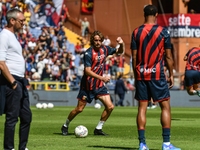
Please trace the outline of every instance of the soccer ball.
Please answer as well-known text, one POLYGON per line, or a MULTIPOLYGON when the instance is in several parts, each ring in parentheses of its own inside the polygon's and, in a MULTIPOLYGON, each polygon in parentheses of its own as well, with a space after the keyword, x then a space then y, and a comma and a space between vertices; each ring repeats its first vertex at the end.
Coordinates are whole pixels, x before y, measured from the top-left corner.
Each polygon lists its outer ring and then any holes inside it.
POLYGON ((46 103, 42 103, 42 108, 45 109, 46 109, 48 105, 46 103))
POLYGON ((36 108, 41 109, 42 108, 42 104, 41 103, 37 103, 36 106, 36 108))
POLYGON ((47 107, 51 109, 52 108, 54 107, 54 104, 52 103, 48 103, 47 107))
POLYGON ((88 129, 84 126, 82 125, 80 125, 76 127, 74 132, 76 137, 81 137, 82 138, 87 136, 88 134, 88 129))
POLYGON ((94 105, 95 109, 100 109, 101 107, 102 106, 98 103, 97 103, 94 105))

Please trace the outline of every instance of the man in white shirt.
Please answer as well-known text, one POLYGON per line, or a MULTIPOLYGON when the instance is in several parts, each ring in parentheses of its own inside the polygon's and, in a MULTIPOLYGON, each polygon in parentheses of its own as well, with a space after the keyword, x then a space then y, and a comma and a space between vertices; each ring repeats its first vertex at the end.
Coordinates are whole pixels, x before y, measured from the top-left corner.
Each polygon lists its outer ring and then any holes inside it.
POLYGON ((44 64, 48 64, 49 72, 51 69, 52 64, 53 65, 52 59, 50 57, 48 53, 46 56, 47 57, 43 59, 44 64))
POLYGON ((26 86, 27 81, 24 77, 25 71, 25 63, 24 58, 22 54, 22 48, 20 44, 15 35, 16 32, 22 33, 25 22, 25 18, 23 14, 20 10, 16 9, 11 9, 6 13, 6 18, 8 25, 1 31, 0 36, 0 64, 2 73, 0 76, 0 96, 1 94, 0 103, 5 105, 0 108, 0 115, 5 112, 6 118, 4 132, 4 150, 9 150, 14 149, 14 142, 15 126, 18 121, 18 117, 20 118, 19 141, 19 150, 27 150, 26 145, 28 141, 28 137, 29 133, 30 125, 32 118, 32 114, 29 105, 29 99, 28 92, 26 86))
POLYGON ((28 49, 31 51, 33 51, 35 48, 37 46, 34 38, 32 38, 28 43, 28 49))
POLYGON ((32 73, 32 77, 33 81, 37 81, 36 82, 40 80, 41 78, 41 76, 38 72, 37 73, 35 68, 32 68, 31 71, 32 73))
MULTIPOLYGON (((90 24, 87 19, 86 16, 83 21, 82 20, 81 25, 82 37, 87 38, 88 38, 89 30, 90 26, 90 24)), ((90 39, 86 39, 88 40, 90 39)))
POLYGON ((45 63, 43 61, 42 56, 39 56, 39 62, 37 64, 38 73, 39 73, 41 77, 43 70, 45 66, 45 63))
POLYGON ((111 42, 109 38, 107 37, 109 36, 105 36, 104 41, 102 43, 103 45, 110 46, 111 42))
POLYGON ((135 80, 133 74, 132 75, 131 73, 130 78, 128 78, 128 82, 129 81, 131 85, 135 86, 135 80))

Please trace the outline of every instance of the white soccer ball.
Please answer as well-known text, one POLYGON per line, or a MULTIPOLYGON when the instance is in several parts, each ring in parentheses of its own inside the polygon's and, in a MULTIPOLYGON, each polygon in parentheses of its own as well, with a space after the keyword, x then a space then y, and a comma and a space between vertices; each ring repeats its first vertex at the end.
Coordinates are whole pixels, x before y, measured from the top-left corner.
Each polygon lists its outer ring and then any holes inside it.
POLYGON ((82 125, 80 125, 76 127, 74 132, 76 137, 81 137, 82 138, 87 136, 88 134, 88 129, 84 126, 82 125))
POLYGON ((42 108, 42 104, 41 103, 37 103, 36 106, 36 108, 41 109, 42 108))
POLYGON ((55 106, 54 105, 53 103, 48 103, 47 107, 51 109, 55 106))
POLYGON ((94 105, 95 109, 100 109, 101 107, 102 106, 98 103, 97 103, 94 105))
POLYGON ((45 103, 42 103, 42 108, 45 109, 49 106, 45 103))

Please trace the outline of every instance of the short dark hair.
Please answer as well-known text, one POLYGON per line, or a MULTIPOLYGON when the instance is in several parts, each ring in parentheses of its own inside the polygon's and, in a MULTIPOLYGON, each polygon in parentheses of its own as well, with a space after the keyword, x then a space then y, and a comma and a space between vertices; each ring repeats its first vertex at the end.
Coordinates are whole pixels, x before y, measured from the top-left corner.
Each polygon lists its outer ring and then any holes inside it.
POLYGON ((94 45, 94 36, 98 35, 101 39, 101 42, 103 42, 104 38, 103 34, 99 31, 94 31, 91 36, 90 39, 90 43, 93 47, 94 45))
POLYGON ((143 10, 144 12, 145 17, 148 16, 155 16, 157 12, 158 12, 156 7, 153 5, 148 5, 146 6, 145 6, 143 10))

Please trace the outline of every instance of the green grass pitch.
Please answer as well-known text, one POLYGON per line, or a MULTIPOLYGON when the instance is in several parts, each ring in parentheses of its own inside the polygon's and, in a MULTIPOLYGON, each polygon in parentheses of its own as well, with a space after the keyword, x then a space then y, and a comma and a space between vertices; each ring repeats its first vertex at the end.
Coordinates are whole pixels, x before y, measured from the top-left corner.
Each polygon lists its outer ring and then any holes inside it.
MULTIPOLYGON (((136 150, 139 146, 137 129, 136 125, 136 121, 137 107, 115 107, 111 115, 104 125, 103 130, 106 133, 110 134, 110 136, 94 136, 93 133, 94 130, 99 121, 102 112, 104 107, 98 110, 93 107, 86 107, 83 112, 76 117, 70 124, 69 130, 70 136, 61 136, 61 127, 66 120, 69 113, 75 107, 55 107, 52 109, 36 109, 35 107, 31 107, 33 115, 29 138, 29 141, 27 146, 29 150, 61 150, 65 149, 70 150, 102 150, 127 150, 136 150), (87 127, 89 132, 88 136, 85 138, 76 138, 74 134, 74 128, 79 125, 83 125, 87 127)), ((172 117, 171 138, 171 142, 174 146, 179 147, 183 150, 199 149, 200 131, 200 108, 171 108, 172 117)), ((160 123, 160 108, 153 109, 147 110, 146 139, 147 145, 150 150, 160 150, 162 146, 162 129, 160 123)), ((3 149, 3 139, 5 115, 0 118, 0 149, 3 149)), ((15 141, 15 150, 19 149, 18 148, 18 136, 19 122, 16 126, 15 141)))

